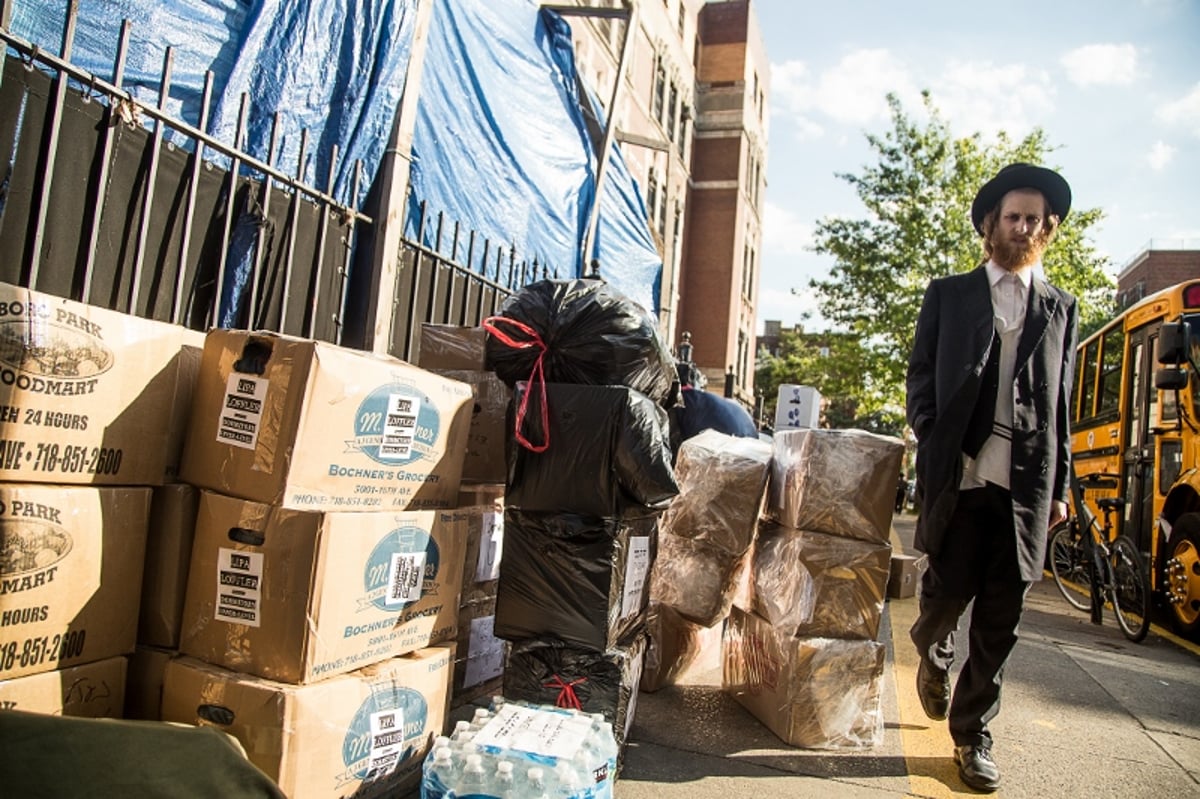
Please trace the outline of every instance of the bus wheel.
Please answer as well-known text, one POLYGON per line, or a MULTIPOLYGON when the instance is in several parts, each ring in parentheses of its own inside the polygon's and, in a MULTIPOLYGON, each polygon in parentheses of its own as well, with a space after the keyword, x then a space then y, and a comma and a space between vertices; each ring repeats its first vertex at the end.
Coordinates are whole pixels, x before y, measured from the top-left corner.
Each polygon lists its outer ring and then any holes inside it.
POLYGON ((1200 629, 1200 513, 1188 513, 1181 516, 1174 525, 1168 546, 1167 558, 1163 566, 1163 584, 1165 596, 1175 624, 1181 633, 1189 635, 1200 629))

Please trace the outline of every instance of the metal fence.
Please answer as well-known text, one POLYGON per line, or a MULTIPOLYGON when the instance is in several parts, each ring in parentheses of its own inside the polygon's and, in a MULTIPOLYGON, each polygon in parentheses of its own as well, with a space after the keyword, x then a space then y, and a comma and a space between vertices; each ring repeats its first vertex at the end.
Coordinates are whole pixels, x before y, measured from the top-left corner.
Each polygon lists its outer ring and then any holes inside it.
MULTIPOLYGON (((376 243, 374 218, 383 218, 388 208, 368 212, 332 197, 337 151, 329 152, 329 178, 323 187, 302 181, 309 153, 307 131, 302 132, 299 157, 293 169, 277 163, 274 128, 266 162, 240 150, 251 108, 243 95, 235 142, 222 142, 206 133, 213 78, 207 75, 198 119, 188 123, 165 111, 171 84, 172 50, 165 51, 157 106, 138 102, 122 85, 131 32, 128 20, 122 26, 110 76, 95 75, 71 63, 76 5, 65 8, 62 45, 55 55, 0 29, 7 50, 0 79, 0 170, 0 280, 83 302, 201 330, 219 326, 274 330, 360 348, 368 341, 378 305, 352 278, 371 260, 360 255, 376 243)), ((476 325, 525 283, 559 274, 536 261, 518 260, 514 249, 488 241, 422 206, 416 237, 401 240, 388 352, 412 360, 421 322, 476 325)), ((357 197, 366 175, 359 161, 350 197, 357 197)))

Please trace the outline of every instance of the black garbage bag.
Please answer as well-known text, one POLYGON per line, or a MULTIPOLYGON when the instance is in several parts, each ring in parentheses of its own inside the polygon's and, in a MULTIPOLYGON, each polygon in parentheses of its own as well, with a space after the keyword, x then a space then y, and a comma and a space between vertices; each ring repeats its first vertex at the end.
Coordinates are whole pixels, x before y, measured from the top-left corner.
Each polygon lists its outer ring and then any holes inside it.
POLYGON ((612 726, 618 747, 623 747, 632 720, 631 701, 638 689, 646 647, 645 634, 640 632, 627 641, 604 651, 581 648, 550 637, 517 642, 512 645, 506 661, 503 692, 506 699, 575 708, 588 713, 601 713, 612 726))
POLYGON ((533 374, 537 368, 547 382, 593 385, 621 385, 636 389, 666 407, 674 405, 679 388, 674 358, 659 336, 655 319, 639 305, 599 279, 546 280, 531 283, 505 301, 496 316, 485 319, 487 366, 512 388, 518 381, 535 380, 533 374))
POLYGON ((636 390, 615 386, 587 386, 553 383, 538 387, 519 383, 508 408, 506 448, 507 463, 506 504, 532 511, 555 511, 611 517, 642 508, 665 509, 679 492, 672 463, 667 412, 636 390), (534 448, 515 445, 514 430, 541 446, 534 448), (545 388, 544 400, 538 388, 545 388))
POLYGON ((649 595, 649 579, 657 549, 658 514, 619 519, 606 519, 576 514, 530 512, 506 506, 504 520, 504 544, 495 607, 494 636, 510 641, 553 636, 574 644, 602 651, 642 628, 649 595))

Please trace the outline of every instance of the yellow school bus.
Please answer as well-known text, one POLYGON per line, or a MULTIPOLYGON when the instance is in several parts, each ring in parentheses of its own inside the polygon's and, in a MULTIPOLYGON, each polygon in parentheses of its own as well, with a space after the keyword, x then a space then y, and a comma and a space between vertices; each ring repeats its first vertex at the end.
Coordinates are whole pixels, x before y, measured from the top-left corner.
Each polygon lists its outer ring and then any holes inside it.
POLYGON ((1111 535, 1125 534, 1140 549, 1149 565, 1152 591, 1180 631, 1190 635, 1200 631, 1200 366, 1200 279, 1187 281, 1145 297, 1078 345, 1071 438, 1075 470, 1084 486, 1116 486, 1085 491, 1085 500, 1099 517, 1095 499, 1116 495, 1126 500, 1111 535))

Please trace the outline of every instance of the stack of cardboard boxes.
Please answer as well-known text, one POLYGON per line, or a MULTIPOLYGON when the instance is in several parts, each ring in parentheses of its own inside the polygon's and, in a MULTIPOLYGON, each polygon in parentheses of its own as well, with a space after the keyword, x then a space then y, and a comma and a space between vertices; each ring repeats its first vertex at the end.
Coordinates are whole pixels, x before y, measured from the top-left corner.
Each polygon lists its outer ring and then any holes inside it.
POLYGON ((205 339, 180 476, 200 491, 181 622, 180 657, 169 659, 163 672, 162 720, 215 725, 240 740, 249 758, 291 797, 386 794, 414 786, 430 736, 442 732, 448 707, 465 532, 455 514, 473 389, 391 358, 276 334, 214 329, 205 339))
POLYGON ((681 491, 664 515, 659 541, 659 555, 652 573, 648 627, 650 642, 641 683, 642 690, 653 691, 674 682, 689 669, 718 663, 722 628, 747 569, 768 480, 772 446, 756 438, 738 438, 710 429, 681 443, 675 469, 681 491))
POLYGON ((903 446, 899 440, 860 431, 813 430, 786 431, 775 434, 767 515, 773 522, 760 528, 751 571, 748 608, 735 608, 726 624, 724 643, 724 688, 784 741, 807 748, 867 748, 882 740, 880 687, 886 650, 877 638, 889 575, 891 517, 903 446))
POLYGON ((422 326, 417 363, 425 370, 473 385, 475 394, 462 473, 462 484, 456 513, 465 530, 465 553, 457 625, 458 631, 451 704, 453 708, 480 698, 494 696, 502 691, 505 642, 494 635, 496 595, 504 541, 505 419, 512 391, 486 366, 485 331, 479 327, 426 324, 422 326))
POLYGON ((152 492, 158 493, 177 468, 190 388, 202 335, 173 325, 137 318, 0 283, 0 708, 74 716, 121 717, 125 698, 127 657, 134 652, 152 492))

